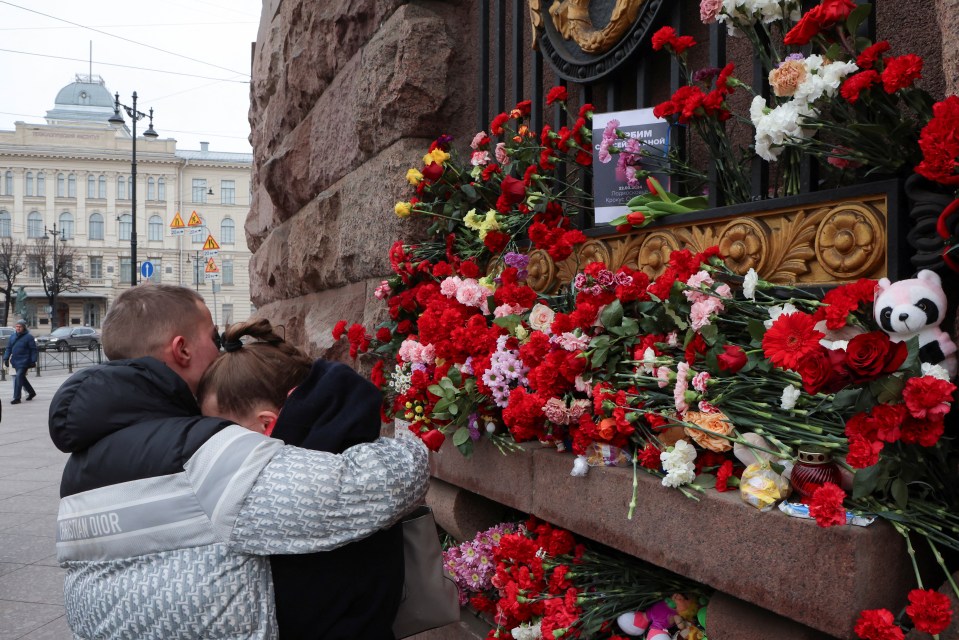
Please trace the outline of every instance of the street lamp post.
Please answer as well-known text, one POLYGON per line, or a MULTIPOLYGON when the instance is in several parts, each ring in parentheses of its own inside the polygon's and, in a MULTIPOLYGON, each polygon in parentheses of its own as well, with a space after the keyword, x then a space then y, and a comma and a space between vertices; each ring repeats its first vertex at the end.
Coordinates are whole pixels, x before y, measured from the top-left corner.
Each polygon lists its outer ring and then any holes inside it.
POLYGON ((132 94, 132 107, 119 103, 119 93, 115 93, 115 113, 108 121, 115 125, 124 125, 125 121, 120 113, 121 106, 132 120, 132 150, 131 183, 132 220, 131 233, 131 266, 130 281, 132 287, 137 285, 137 233, 136 229, 137 215, 136 208, 137 204, 136 195, 137 169, 137 121, 149 116, 149 127, 143 134, 145 138, 155 139, 159 136, 153 128, 153 109, 149 109, 149 114, 144 113, 137 110, 137 94, 134 90, 132 94))
POLYGON ((58 230, 55 222, 52 229, 44 228, 44 235, 43 239, 45 240, 47 235, 53 238, 53 252, 52 259, 53 267, 52 271, 51 296, 51 312, 50 316, 51 322, 51 329, 57 329, 57 296, 59 291, 60 281, 57 262, 58 256, 57 241, 66 242, 67 238, 63 229, 58 230))

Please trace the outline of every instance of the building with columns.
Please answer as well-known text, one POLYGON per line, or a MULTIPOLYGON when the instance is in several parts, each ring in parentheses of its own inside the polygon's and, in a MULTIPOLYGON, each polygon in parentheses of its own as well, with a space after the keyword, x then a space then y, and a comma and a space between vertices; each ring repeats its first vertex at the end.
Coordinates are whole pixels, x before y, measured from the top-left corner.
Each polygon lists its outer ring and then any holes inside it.
MULTIPOLYGON (((132 139, 129 128, 107 122, 114 114, 114 97, 99 76, 79 76, 59 92, 44 124, 16 122, 14 131, 0 131, 0 237, 23 243, 27 251, 56 226, 58 239, 65 238, 75 257, 72 265, 80 290, 60 292, 55 310, 51 310, 42 283, 39 260, 26 258, 26 267, 13 286, 26 288, 26 320, 43 333, 52 326, 85 325, 99 327, 108 307, 119 292, 131 285, 131 235, 134 230, 131 181, 132 139)), ((248 267, 250 256, 243 229, 250 203, 252 154, 216 152, 203 142, 200 150, 178 150, 175 138, 142 138, 147 122, 141 120, 136 143, 137 176, 136 191, 137 282, 143 282, 140 267, 145 260, 153 264, 152 281, 195 287, 204 297, 219 327, 248 318, 251 313, 248 267), (195 211, 204 224, 199 235, 172 235, 170 226, 178 212, 186 223, 195 211), (213 258, 221 279, 207 281, 203 245, 211 234, 219 245, 219 254, 213 258)))

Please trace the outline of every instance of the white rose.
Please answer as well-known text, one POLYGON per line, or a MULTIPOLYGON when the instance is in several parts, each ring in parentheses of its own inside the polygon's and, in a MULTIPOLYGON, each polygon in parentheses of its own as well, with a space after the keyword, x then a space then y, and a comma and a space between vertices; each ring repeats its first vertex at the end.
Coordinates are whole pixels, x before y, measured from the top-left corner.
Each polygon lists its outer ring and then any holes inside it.
POLYGON ((555 312, 545 305, 538 303, 531 310, 529 318, 529 324, 534 330, 549 334, 551 325, 555 316, 555 312))

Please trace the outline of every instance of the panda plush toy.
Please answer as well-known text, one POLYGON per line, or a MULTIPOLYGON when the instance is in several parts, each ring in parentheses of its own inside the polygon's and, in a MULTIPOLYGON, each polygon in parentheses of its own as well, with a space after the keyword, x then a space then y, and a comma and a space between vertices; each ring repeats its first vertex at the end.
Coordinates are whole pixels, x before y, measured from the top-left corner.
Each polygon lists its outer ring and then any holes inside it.
POLYGON ((939 275, 930 270, 920 270, 915 278, 892 283, 883 277, 877 285, 874 306, 875 320, 894 342, 906 341, 918 335, 920 348, 920 361, 940 365, 948 371, 950 378, 955 378, 957 371, 957 346, 947 333, 939 328, 947 308, 947 299, 942 287, 939 275))

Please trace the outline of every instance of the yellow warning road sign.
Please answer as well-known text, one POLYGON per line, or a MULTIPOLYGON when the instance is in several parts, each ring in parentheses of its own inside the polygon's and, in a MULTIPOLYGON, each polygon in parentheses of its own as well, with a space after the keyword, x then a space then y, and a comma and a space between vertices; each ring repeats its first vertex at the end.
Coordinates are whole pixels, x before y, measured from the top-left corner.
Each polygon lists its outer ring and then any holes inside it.
POLYGON ((204 279, 207 281, 220 279, 220 271, 213 258, 210 258, 207 263, 205 269, 204 279))
POLYGON ((191 215, 189 220, 187 224, 191 227, 200 226, 203 224, 201 219, 195 210, 194 210, 191 215))
POLYGON ((203 251, 219 250, 220 246, 216 241, 211 233, 203 246, 203 251))
POLYGON ((178 211, 174 217, 172 222, 170 223, 171 235, 180 235, 184 233, 184 228, 185 226, 182 218, 178 211))

